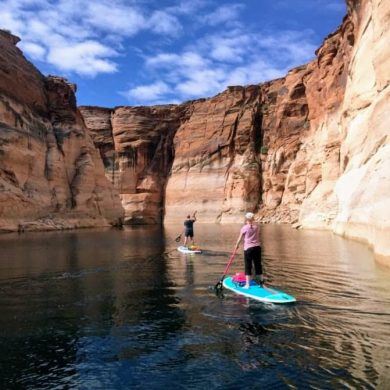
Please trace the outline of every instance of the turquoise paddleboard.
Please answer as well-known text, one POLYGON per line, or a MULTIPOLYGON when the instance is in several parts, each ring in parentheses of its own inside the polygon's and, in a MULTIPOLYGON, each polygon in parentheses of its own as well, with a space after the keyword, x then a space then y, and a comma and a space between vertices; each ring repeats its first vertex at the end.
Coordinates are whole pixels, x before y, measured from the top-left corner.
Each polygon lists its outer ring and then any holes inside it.
POLYGON ((188 249, 188 248, 184 246, 181 246, 177 248, 181 253, 190 254, 199 254, 203 252, 199 249, 194 250, 188 249))
POLYGON ((262 302, 282 304, 285 303, 291 303, 297 301, 294 297, 282 291, 272 288, 264 286, 262 287, 254 281, 252 281, 249 289, 242 288, 243 284, 233 282, 232 277, 228 277, 224 279, 223 284, 224 287, 236 293, 262 302))

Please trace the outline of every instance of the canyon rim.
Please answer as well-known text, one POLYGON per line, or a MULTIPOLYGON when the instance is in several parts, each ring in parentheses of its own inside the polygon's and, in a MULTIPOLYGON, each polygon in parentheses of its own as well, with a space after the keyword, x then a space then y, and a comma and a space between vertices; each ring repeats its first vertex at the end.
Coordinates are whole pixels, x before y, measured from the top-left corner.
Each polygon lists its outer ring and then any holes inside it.
POLYGON ((373 247, 378 260, 390 266, 389 226, 390 222, 389 134, 390 2, 377 0, 347 0, 348 12, 340 27, 326 38, 312 62, 291 70, 285 77, 256 85, 230 87, 216 96, 175 105, 106 108, 89 106, 76 107, 74 86, 60 77, 45 77, 25 59, 16 45, 18 39, 7 32, 0 32, 0 230, 5 231, 51 229, 126 224, 148 224, 180 222, 188 211, 198 210, 200 221, 215 223, 241 222, 243 211, 253 211, 261 222, 289 223, 306 228, 329 229, 339 234, 365 241, 373 247))

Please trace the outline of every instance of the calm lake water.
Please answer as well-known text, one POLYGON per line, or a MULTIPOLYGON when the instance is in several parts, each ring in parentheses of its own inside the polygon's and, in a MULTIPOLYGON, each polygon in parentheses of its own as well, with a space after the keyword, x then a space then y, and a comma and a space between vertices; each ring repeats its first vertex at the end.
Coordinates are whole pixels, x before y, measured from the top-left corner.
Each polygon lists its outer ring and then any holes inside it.
MULTIPOLYGON (((207 251, 201 255, 191 256, 178 254, 174 238, 182 227, 168 226, 164 230, 143 227, 120 230, 97 230, 0 236, 0 388, 55 389, 144 389, 234 389, 243 388, 266 389, 303 388, 332 389, 343 388, 390 389, 390 270, 375 264, 372 254, 364 245, 324 232, 294 230, 286 226, 262 226, 263 262, 271 285, 281 288, 299 299, 295 305, 283 306, 262 304, 227 292, 219 299, 210 288, 220 279, 240 226, 197 225, 196 230, 199 244, 207 251)), ((244 270, 241 254, 233 265, 232 272, 244 270)))

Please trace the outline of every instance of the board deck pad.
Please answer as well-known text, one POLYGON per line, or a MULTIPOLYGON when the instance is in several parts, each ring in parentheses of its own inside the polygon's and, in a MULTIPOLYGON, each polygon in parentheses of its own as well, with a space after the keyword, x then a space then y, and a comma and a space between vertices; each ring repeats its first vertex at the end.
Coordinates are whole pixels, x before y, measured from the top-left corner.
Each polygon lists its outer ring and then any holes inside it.
POLYGON ((183 246, 180 246, 176 249, 182 253, 189 254, 199 254, 203 252, 199 249, 193 250, 186 248, 188 247, 183 246))
POLYGON ((223 286, 232 291, 238 294, 263 302, 283 304, 284 303, 291 303, 297 301, 294 297, 282 291, 272 288, 265 286, 261 286, 254 281, 252 281, 249 289, 243 288, 243 284, 240 284, 233 281, 231 277, 226 277, 223 282, 223 286))

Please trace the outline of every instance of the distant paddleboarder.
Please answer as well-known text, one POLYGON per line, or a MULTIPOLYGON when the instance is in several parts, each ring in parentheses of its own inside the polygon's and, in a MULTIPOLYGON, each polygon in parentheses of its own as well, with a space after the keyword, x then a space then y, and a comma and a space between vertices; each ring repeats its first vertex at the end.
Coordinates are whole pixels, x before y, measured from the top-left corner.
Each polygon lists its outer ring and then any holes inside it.
POLYGON ((184 246, 187 247, 187 243, 190 239, 192 246, 194 245, 194 230, 193 226, 196 221, 196 215, 197 211, 195 211, 192 216, 189 214, 184 222, 184 228, 185 226, 184 233, 184 238, 185 236, 184 242, 184 246))
POLYGON ((245 276, 246 282, 244 288, 249 289, 252 276, 252 266, 254 266, 255 274, 256 278, 259 279, 260 283, 263 284, 263 275, 261 259, 261 248, 259 238, 259 230, 258 226, 254 222, 254 214, 248 211, 245 215, 246 224, 241 228, 240 234, 236 243, 235 252, 237 251, 243 238, 244 240, 244 250, 245 272, 245 276))

